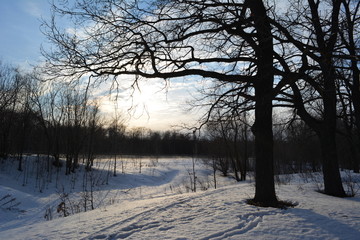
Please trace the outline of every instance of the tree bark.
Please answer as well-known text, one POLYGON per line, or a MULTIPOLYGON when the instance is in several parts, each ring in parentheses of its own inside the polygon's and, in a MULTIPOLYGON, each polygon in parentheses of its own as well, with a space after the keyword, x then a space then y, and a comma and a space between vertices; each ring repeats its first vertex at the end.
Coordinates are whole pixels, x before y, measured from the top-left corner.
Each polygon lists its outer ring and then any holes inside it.
POLYGON ((273 41, 270 24, 268 20, 266 10, 262 1, 263 0, 252 0, 247 2, 251 11, 251 16, 253 17, 258 40, 258 48, 256 51, 256 55, 258 62, 258 70, 256 80, 254 83, 255 93, 255 122, 252 129, 255 136, 255 153, 256 157, 255 176, 255 180, 256 184, 254 202, 263 206, 276 206, 278 202, 275 191, 274 176, 273 141, 272 122, 272 95, 274 77, 273 68, 273 41))
POLYGON ((320 138, 323 162, 324 188, 324 192, 329 195, 341 197, 345 197, 345 193, 342 185, 342 181, 340 176, 337 152, 336 135, 336 99, 335 80, 332 73, 334 73, 333 68, 322 67, 324 70, 324 94, 323 98, 324 110, 324 117, 322 126, 321 131, 318 131, 319 138, 320 138))
POLYGON ((323 165, 322 172, 323 170, 324 184, 324 193, 329 195, 341 197, 345 197, 346 195, 343 188, 340 174, 337 156, 335 135, 335 131, 329 131, 323 130, 320 134, 320 140, 322 153, 323 165))
POLYGON ((312 127, 317 133, 319 137, 321 145, 324 181, 324 192, 329 195, 341 197, 345 197, 345 192, 343 188, 339 170, 336 143, 336 128, 337 112, 336 105, 337 101, 336 94, 336 87, 335 83, 336 73, 333 63, 332 55, 334 52, 339 29, 339 17, 340 1, 334 1, 332 7, 333 7, 331 16, 330 35, 327 39, 322 28, 322 24, 320 20, 318 3, 313 0, 308 0, 309 6, 311 10, 311 18, 314 28, 316 40, 318 47, 319 57, 318 61, 321 71, 323 82, 319 84, 323 89, 322 93, 323 107, 323 121, 314 128, 314 126, 312 127))

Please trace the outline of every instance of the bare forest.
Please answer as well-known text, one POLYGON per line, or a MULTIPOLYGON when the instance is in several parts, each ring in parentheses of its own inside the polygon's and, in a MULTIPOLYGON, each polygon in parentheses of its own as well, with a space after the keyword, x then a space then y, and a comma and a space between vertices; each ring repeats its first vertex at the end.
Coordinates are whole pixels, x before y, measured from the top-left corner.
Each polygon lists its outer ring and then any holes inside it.
POLYGON ((123 156, 185 156, 201 158, 216 173, 233 178, 237 181, 246 181, 250 171, 255 177, 255 194, 247 202, 257 206, 289 207, 295 204, 278 198, 275 191, 276 178, 279 174, 321 172, 323 185, 320 191, 331 196, 342 197, 347 196, 340 173, 340 169, 348 169, 359 174, 360 158, 360 82, 359 76, 360 2, 355 0, 315 0, 297 1, 229 0, 123 1, 111 0, 93 1, 78 0, 73 1, 54 1, 51 20, 43 20, 41 30, 51 44, 51 48, 41 50, 45 61, 30 71, 26 71, 3 60, 0 64, 0 166, 11 160, 18 171, 22 173, 26 156, 41 156, 41 168, 44 173, 55 172, 69 176, 82 169, 90 173, 96 159, 106 155, 116 159, 108 170, 116 176, 116 169, 122 168, 118 160, 123 156), (109 91, 116 92, 124 78, 132 80, 133 91, 141 91, 139 83, 150 78, 169 83, 178 77, 189 83, 193 77, 204 80, 190 104, 190 109, 204 109, 206 114, 199 116, 198 125, 190 126, 185 123, 164 131, 156 131, 142 127, 130 128, 125 120, 126 111, 117 111, 114 103, 114 114, 110 116, 101 112, 101 101, 94 97, 94 90, 104 83, 111 83, 109 91), (70 21, 76 30, 63 29, 60 24, 63 19, 70 21))

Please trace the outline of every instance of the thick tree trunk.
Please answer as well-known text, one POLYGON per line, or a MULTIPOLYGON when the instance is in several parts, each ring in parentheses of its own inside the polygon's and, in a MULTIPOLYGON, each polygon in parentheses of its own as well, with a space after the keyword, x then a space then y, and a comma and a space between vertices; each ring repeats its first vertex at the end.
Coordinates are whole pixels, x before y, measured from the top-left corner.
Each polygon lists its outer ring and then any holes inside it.
POLYGON ((316 35, 316 41, 319 48, 320 57, 319 64, 322 72, 323 82, 323 103, 324 107, 323 112, 323 122, 321 125, 320 130, 317 131, 320 138, 323 162, 324 185, 326 194, 341 197, 345 196, 340 175, 337 155, 336 140, 336 121, 337 117, 336 106, 336 89, 335 82, 336 72, 333 63, 332 56, 335 50, 336 39, 338 35, 339 23, 339 13, 341 1, 332 1, 332 11, 330 24, 330 32, 328 38, 326 38, 322 23, 319 16, 319 5, 313 0, 309 0, 309 4, 312 16, 312 21, 316 35))
POLYGON ((274 206, 277 204, 277 200, 275 192, 274 176, 273 155, 273 143, 272 124, 272 120, 271 101, 270 103, 270 107, 268 101, 260 101, 260 100, 256 102, 256 109, 255 113, 256 121, 254 128, 255 142, 255 153, 256 157, 255 176, 256 187, 255 192, 255 196, 254 200, 255 202, 265 206, 274 206))
POLYGON ((354 56, 351 60, 351 65, 350 69, 352 73, 352 85, 350 79, 347 79, 347 83, 351 89, 351 98, 354 109, 356 130, 357 135, 357 139, 353 139, 354 143, 352 144, 355 149, 353 161, 353 168, 354 172, 359 172, 359 166, 360 162, 358 149, 356 145, 360 143, 360 71, 357 58, 354 57, 357 55, 356 41, 355 40, 356 35, 355 30, 356 26, 354 21, 357 21, 353 17, 351 11, 350 12, 351 1, 342 1, 343 6, 345 10, 347 22, 347 27, 343 35, 348 35, 348 41, 347 48, 351 56, 354 56))
MULTIPOLYGON (((360 143, 360 72, 356 61, 352 61, 353 82, 353 84, 351 90, 352 96, 352 101, 354 108, 355 118, 355 122, 357 137, 358 142, 357 143, 360 143)), ((359 154, 356 154, 356 158, 354 160, 353 165, 353 171, 359 173, 359 165, 360 163, 359 154)))
POLYGON ((358 173, 360 172, 359 163, 359 150, 357 149, 356 140, 352 138, 351 142, 349 143, 350 147, 351 155, 351 166, 354 173, 358 173))
POLYGON ((335 132, 329 131, 323 131, 320 135, 321 148, 322 152, 323 165, 324 189, 324 193, 329 195, 341 197, 345 197, 346 195, 343 188, 339 170, 336 147, 335 132))
POLYGON ((324 121, 322 129, 319 133, 320 140, 322 153, 324 182, 324 192, 329 195, 341 197, 345 197, 345 193, 342 185, 342 181, 340 175, 338 160, 337 152, 336 137, 336 105, 330 103, 336 101, 335 94, 331 100, 326 101, 326 97, 324 97, 324 121), (332 106, 326 106, 331 105, 332 106))
POLYGON ((322 167, 324 178, 324 193, 330 195, 335 196, 344 197, 345 193, 343 188, 339 170, 336 141, 336 97, 333 82, 329 77, 326 80, 324 95, 323 97, 324 111, 323 121, 316 120, 307 113, 302 100, 299 89, 293 86, 295 97, 295 104, 298 111, 297 112, 302 119, 316 132, 320 140, 322 156, 322 167))
POLYGON ((255 176, 256 185, 254 202, 262 206, 276 206, 278 202, 275 191, 274 176, 273 143, 272 120, 272 94, 274 77, 273 68, 273 40, 271 32, 271 27, 267 17, 267 13, 262 0, 251 0, 246 2, 250 8, 257 34, 258 44, 258 48, 256 51, 258 62, 258 67, 257 78, 254 84, 255 92, 255 123, 253 127, 253 131, 255 136, 255 153, 256 157, 255 176))
POLYGON ((342 181, 340 175, 337 152, 336 137, 336 96, 335 79, 331 73, 334 73, 333 68, 324 64, 322 67, 324 70, 324 88, 325 90, 323 95, 324 113, 324 119, 322 125, 318 131, 317 131, 320 139, 322 154, 324 182, 324 193, 330 195, 335 196, 342 197, 346 196, 342 185, 342 181))
POLYGON ((330 51, 326 51, 323 55, 322 61, 320 63, 321 68, 323 72, 324 83, 323 102, 324 108, 323 119, 323 123, 321 129, 318 133, 320 139, 322 154, 323 163, 324 187, 324 192, 329 195, 335 196, 342 197, 346 196, 342 185, 342 181, 340 175, 337 152, 336 139, 337 102, 335 80, 335 76, 336 76, 334 68, 331 64, 331 57, 329 54, 330 51))

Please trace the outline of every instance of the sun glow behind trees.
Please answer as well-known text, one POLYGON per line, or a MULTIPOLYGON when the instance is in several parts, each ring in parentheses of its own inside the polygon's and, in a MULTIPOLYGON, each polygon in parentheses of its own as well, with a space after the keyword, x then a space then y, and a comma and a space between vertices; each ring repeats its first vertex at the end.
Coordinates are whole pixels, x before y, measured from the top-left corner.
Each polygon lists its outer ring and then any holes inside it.
POLYGON ((185 83, 180 79, 176 82, 169 83, 162 80, 150 79, 145 82, 141 82, 138 87, 132 88, 130 82, 127 87, 123 86, 117 91, 115 90, 109 93, 109 88, 106 84, 102 85, 98 92, 94 94, 101 102, 100 110, 106 118, 113 116, 115 104, 121 112, 122 117, 126 120, 126 124, 131 128, 136 127, 143 127, 159 131, 164 131, 173 128, 178 128, 184 125, 192 125, 197 122, 201 111, 194 108, 191 112, 187 102, 192 100, 193 95, 197 94, 195 88, 189 90, 189 85, 185 83))
MULTIPOLYGON (((151 81, 144 85, 140 93, 136 88, 132 95, 136 98, 129 97, 133 90, 129 86, 123 86, 118 99, 117 103, 124 116, 128 121, 129 128, 134 127, 144 126, 151 129, 164 131, 169 129, 174 125, 180 126, 184 123, 188 124, 196 122, 198 116, 196 112, 189 113, 186 101, 196 94, 195 83, 189 85, 191 87, 186 87, 184 81, 180 80, 176 83, 160 83, 155 81, 151 81)), ((33 65, 42 65, 43 61, 40 51, 40 45, 45 49, 51 48, 41 31, 40 25, 42 20, 50 20, 50 3, 46 0, 27 1, 19 0, 15 1, 6 1, 2 3, 0 18, 0 25, 4 32, 4 34, 0 40, 0 59, 5 63, 15 64, 26 71, 29 71, 33 65)), ((115 95, 108 92, 109 88, 104 84, 99 87, 96 91, 95 98, 100 101, 100 110, 106 118, 110 119, 113 114, 115 95)), ((66 18, 59 18, 59 20, 68 33, 76 30, 66 18)), ((74 4, 72 0, 67 3, 74 4)), ((78 28, 76 33, 81 33, 78 28)))

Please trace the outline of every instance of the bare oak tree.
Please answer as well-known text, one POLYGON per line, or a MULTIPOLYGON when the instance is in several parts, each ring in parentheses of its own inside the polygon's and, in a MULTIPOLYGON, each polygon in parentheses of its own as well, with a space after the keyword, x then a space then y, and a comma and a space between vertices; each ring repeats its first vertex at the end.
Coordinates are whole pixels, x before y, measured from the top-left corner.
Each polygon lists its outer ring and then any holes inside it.
POLYGON ((313 129, 319 137, 322 154, 322 166, 324 178, 324 193, 336 196, 345 196, 340 175, 337 153, 336 135, 337 107, 337 99, 336 82, 338 78, 334 61, 336 55, 339 48, 339 15, 341 7, 341 1, 337 0, 327 1, 310 0, 306 1, 293 1, 286 17, 282 16, 282 20, 278 21, 272 21, 273 26, 281 33, 275 37, 283 51, 282 55, 275 56, 282 67, 277 69, 277 73, 282 77, 291 89, 285 88, 281 97, 276 99, 280 101, 288 98, 294 108, 303 121, 313 129))
POLYGON ((43 52, 47 62, 47 73, 55 77, 69 77, 76 80, 89 75, 95 82, 104 81, 120 82, 126 76, 133 76, 133 87, 143 78, 153 78, 170 79, 179 77, 196 76, 237 84, 238 88, 234 89, 243 97, 252 98, 255 102, 255 121, 252 130, 256 138, 256 188, 254 202, 264 206, 274 206, 278 204, 275 192, 273 173, 272 99, 274 79, 273 62, 273 39, 267 10, 262 0, 228 1, 213 0, 203 1, 184 0, 170 1, 124 1, 106 0, 93 2, 77 0, 73 8, 65 6, 53 6, 54 14, 52 20, 44 24, 44 33, 54 45, 52 51, 43 52), (57 17, 66 16, 73 20, 76 27, 66 30, 59 28, 57 17), (253 89, 253 97, 241 92, 241 85, 251 85, 253 89))

